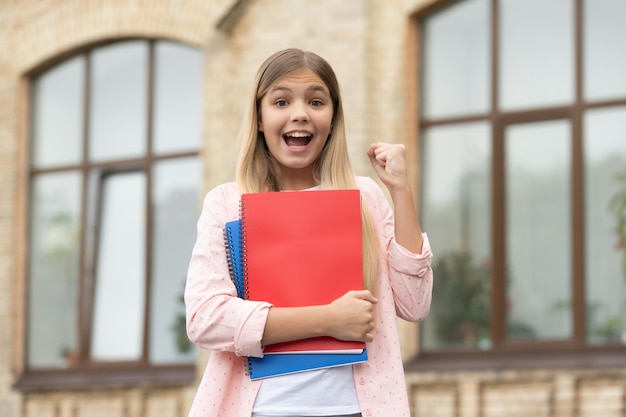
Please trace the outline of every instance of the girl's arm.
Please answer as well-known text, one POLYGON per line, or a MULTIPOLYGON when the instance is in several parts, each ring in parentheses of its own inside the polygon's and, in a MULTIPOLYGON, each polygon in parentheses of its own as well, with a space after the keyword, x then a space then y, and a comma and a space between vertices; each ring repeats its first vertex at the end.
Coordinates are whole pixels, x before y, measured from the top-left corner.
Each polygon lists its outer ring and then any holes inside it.
POLYGON ((375 327, 374 316, 374 304, 378 301, 368 290, 350 291, 341 297, 326 305, 286 308, 270 307, 262 340, 262 346, 271 344, 321 336, 331 336, 341 340, 369 342, 373 340, 373 331, 375 327))
POLYGON ((378 142, 371 145, 367 153, 371 164, 378 176, 388 189, 392 200, 394 212, 394 229, 396 242, 411 252, 417 254, 422 254, 423 239, 421 228, 417 219, 413 196, 409 182, 406 167, 405 146, 400 144, 391 144, 378 142))
POLYGON ((195 344, 204 349, 233 352, 240 356, 263 356, 261 341, 266 320, 271 304, 263 302, 247 301, 238 298, 236 290, 230 276, 224 241, 224 223, 237 217, 239 209, 239 194, 235 183, 220 185, 211 190, 204 199, 202 209, 197 225, 197 238, 191 256, 185 289, 185 301, 188 338, 195 344))
POLYGON ((375 172, 389 190, 392 199, 393 211, 389 206, 380 188, 372 181, 372 207, 378 219, 382 241, 387 252, 387 274, 394 296, 396 314, 403 319, 411 321, 420 321, 428 315, 432 297, 433 276, 431 267, 432 255, 426 235, 421 232, 406 171, 405 150, 403 145, 394 145, 383 143, 374 143, 367 152, 375 172))
POLYGON ((373 304, 377 300, 367 291, 350 291, 328 305, 291 308, 279 308, 264 302, 248 301, 238 298, 235 287, 230 279, 223 237, 224 223, 229 220, 238 212, 238 194, 234 185, 216 187, 206 195, 198 224, 198 237, 192 253, 185 290, 185 299, 188 335, 191 341, 205 349, 234 352, 241 356, 262 356, 262 346, 275 343, 323 335, 328 335, 343 340, 372 341, 373 321, 373 304))

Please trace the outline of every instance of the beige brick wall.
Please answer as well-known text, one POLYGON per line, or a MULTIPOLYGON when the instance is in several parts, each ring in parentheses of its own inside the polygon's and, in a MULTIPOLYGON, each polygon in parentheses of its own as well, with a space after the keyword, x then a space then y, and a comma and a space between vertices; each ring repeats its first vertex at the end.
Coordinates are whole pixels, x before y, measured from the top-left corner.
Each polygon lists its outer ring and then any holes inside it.
MULTIPOLYGON (((25 77, 34 69, 90 43, 122 37, 158 37, 182 41, 201 48, 205 54, 204 133, 205 189, 233 178, 236 147, 234 142, 256 68, 266 56, 278 49, 292 46, 316 51, 329 60, 338 74, 344 97, 351 158, 358 174, 372 174, 364 154, 370 142, 381 140, 406 143, 412 152, 418 152, 416 131, 416 35, 410 15, 436 0, 251 0, 244 2, 241 14, 232 16, 224 31, 215 27, 236 0, 0 0, 0 173, 0 417, 174 417, 185 416, 195 390, 195 383, 183 388, 135 387, 123 390, 59 391, 23 394, 11 389, 21 363, 23 266, 24 176, 26 146, 25 77)), ((559 417, 624 416, 626 405, 626 371, 568 371, 444 373, 407 374, 415 417, 548 416, 559 417)), ((406 358, 417 350, 416 325, 402 322, 400 328, 406 358)), ((206 357, 206 352, 198 357, 198 370, 202 370, 206 357)), ((414 164, 412 174, 416 179, 419 171, 414 164)))
POLYGON ((626 410, 626 370, 562 370, 558 371, 538 370, 536 371, 521 371, 437 373, 410 374, 407 378, 412 399, 412 409, 415 417, 544 417, 583 417, 625 416, 626 410))

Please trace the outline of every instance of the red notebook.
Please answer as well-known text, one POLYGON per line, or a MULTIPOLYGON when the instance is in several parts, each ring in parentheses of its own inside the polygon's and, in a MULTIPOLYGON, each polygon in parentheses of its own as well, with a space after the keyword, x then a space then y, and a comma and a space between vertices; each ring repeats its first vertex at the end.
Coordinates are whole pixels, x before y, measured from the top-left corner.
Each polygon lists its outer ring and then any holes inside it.
MULTIPOLYGON (((241 200, 241 226, 246 299, 269 302, 278 307, 292 307, 327 304, 349 291, 363 289, 362 254, 361 204, 359 190, 318 190, 314 191, 293 191, 243 194, 241 200)), ((366 343, 341 341, 330 337, 317 337, 265 346, 265 354, 291 352, 362 353, 366 343)))

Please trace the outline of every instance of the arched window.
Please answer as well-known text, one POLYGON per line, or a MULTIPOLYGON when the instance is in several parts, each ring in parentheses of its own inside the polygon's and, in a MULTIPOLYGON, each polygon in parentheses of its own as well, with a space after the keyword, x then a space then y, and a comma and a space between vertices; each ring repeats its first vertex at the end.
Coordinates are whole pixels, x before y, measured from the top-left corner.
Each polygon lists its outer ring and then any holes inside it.
POLYGON ((626 25, 626 5, 623 1, 565 0, 465 0, 450 2, 421 16, 421 104, 420 127, 423 183, 421 199, 424 229, 428 231, 434 251, 435 284, 432 314, 423 325, 421 343, 425 358, 429 353, 488 352, 532 351, 617 353, 613 357, 623 356, 626 342, 626 118, 626 25))
POLYGON ((202 57, 199 50, 168 41, 129 40, 96 47, 67 59, 33 78, 31 86, 29 235, 28 256, 26 371, 21 384, 43 384, 51 382, 119 380, 125 370, 132 370, 124 380, 133 382, 163 374, 163 381, 191 377, 194 352, 186 337, 182 296, 188 263, 195 236, 201 176, 201 164, 198 153, 201 145, 202 57), (93 377, 105 368, 109 377, 93 377))

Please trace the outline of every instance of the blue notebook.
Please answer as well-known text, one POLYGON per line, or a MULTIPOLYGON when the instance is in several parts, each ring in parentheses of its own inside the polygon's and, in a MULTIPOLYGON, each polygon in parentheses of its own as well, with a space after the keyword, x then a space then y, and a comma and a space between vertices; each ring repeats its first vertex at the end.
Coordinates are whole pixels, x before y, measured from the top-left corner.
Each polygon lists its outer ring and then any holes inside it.
MULTIPOLYGON (((252 380, 312 370, 366 362, 368 358, 366 349, 363 349, 362 353, 358 354, 326 353, 310 353, 302 354, 294 353, 266 355, 262 358, 250 357, 246 358, 247 366, 247 373, 252 380)), ((238 297, 245 298, 245 284, 243 258, 241 248, 241 220, 236 220, 225 223, 225 242, 231 276, 236 288, 238 297)))
POLYGON ((252 380, 266 378, 281 375, 291 374, 299 372, 333 367, 365 362, 367 361, 367 350, 363 349, 362 353, 358 354, 339 354, 335 353, 329 354, 297 354, 299 353, 266 355, 262 358, 250 357, 247 358, 248 366, 247 372, 252 380))

